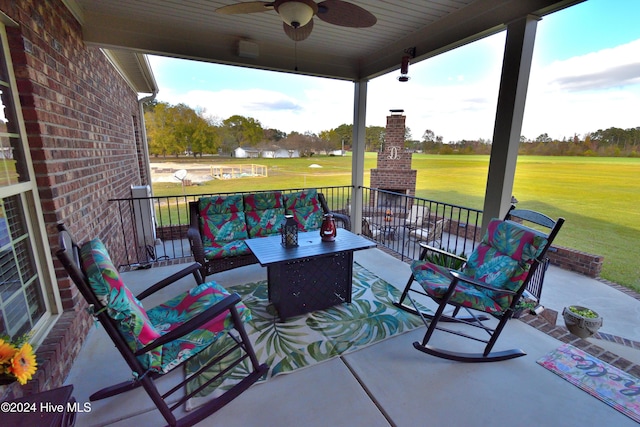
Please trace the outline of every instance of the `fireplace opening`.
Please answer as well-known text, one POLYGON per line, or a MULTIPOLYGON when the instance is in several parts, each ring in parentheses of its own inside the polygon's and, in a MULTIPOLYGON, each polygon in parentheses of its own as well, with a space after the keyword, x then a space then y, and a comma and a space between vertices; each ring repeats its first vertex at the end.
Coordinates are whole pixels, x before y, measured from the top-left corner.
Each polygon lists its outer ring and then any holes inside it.
POLYGON ((377 206, 379 207, 398 208, 404 205, 405 197, 408 193, 406 189, 379 189, 382 190, 377 193, 378 195, 377 206))

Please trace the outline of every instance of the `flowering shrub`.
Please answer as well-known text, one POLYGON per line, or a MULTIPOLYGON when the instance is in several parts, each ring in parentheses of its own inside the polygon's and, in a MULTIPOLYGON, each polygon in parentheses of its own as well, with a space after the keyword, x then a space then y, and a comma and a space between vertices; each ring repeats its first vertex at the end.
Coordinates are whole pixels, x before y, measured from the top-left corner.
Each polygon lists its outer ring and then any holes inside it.
POLYGON ((32 347, 28 341, 28 336, 23 336, 12 341, 7 335, 0 337, 0 384, 5 383, 9 383, 17 380, 20 384, 24 385, 27 381, 31 379, 37 368, 36 358, 32 347))

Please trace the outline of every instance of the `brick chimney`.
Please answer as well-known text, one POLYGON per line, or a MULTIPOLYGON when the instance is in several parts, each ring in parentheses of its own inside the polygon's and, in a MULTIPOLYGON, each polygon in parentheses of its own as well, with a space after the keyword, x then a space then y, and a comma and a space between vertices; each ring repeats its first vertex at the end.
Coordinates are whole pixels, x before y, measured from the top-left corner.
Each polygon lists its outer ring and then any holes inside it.
MULTIPOLYGON (((417 171, 411 169, 412 153, 405 150, 404 146, 405 136, 405 117, 402 110, 391 110, 391 114, 387 118, 386 130, 384 146, 382 151, 378 153, 376 169, 371 169, 370 180, 370 187, 390 191, 407 195, 415 196, 416 180, 417 171)), ((376 200, 375 204, 381 206, 389 203, 389 200, 376 200)))

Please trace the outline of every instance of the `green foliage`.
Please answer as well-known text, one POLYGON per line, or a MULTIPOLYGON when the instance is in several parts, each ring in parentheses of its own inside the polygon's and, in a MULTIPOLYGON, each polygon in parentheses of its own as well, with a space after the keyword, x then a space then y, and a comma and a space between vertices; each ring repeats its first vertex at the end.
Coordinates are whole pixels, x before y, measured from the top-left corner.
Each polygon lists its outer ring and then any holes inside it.
MULTIPOLYGON (((454 257, 448 256, 444 254, 432 251, 429 251, 425 258, 428 262, 451 269, 456 270, 460 270, 464 264, 464 261, 461 260, 454 257)), ((460 257, 465 258, 464 252, 456 255, 460 257)))
POLYGON ((597 313, 596 313, 590 309, 576 306, 569 306, 569 310, 574 313, 580 316, 587 318, 596 318, 598 317, 597 313))

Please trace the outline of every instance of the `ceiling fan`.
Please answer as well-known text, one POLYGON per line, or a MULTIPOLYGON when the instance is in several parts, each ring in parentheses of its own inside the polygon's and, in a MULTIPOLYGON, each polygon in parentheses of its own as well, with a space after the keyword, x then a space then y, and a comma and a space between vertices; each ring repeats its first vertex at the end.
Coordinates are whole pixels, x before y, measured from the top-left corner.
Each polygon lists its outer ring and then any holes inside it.
POLYGON ((361 7, 349 2, 340 0, 326 0, 316 4, 313 0, 276 0, 271 2, 255 1, 238 3, 218 8, 215 12, 222 14, 244 14, 270 11, 275 10, 283 21, 283 29, 287 36, 295 41, 302 41, 309 36, 313 28, 313 19, 315 15, 324 22, 340 26, 356 28, 372 27, 377 21, 375 16, 361 7))

